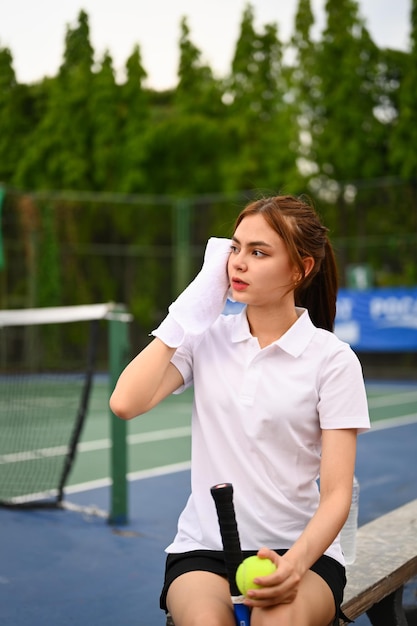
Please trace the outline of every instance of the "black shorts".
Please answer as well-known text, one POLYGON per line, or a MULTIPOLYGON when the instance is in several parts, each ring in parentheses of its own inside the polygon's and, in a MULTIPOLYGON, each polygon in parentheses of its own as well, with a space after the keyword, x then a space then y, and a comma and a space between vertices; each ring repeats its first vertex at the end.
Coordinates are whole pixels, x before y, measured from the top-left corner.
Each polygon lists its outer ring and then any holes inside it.
MULTIPOLYGON (((185 573, 193 571, 205 571, 217 574, 225 578, 227 577, 223 558, 223 553, 221 551, 199 550, 176 554, 167 554, 164 584, 160 598, 160 606, 162 610, 167 611, 166 602, 166 598, 169 586, 176 578, 185 573)), ((336 616, 333 625, 338 626, 340 618, 350 621, 341 611, 340 607, 343 600, 343 594, 346 583, 346 579, 345 568, 336 560, 324 554, 309 568, 323 578, 330 588, 334 596, 336 611, 336 616)), ((257 551, 243 551, 243 558, 257 554, 257 551)), ((282 556, 287 550, 276 550, 276 552, 282 556)))

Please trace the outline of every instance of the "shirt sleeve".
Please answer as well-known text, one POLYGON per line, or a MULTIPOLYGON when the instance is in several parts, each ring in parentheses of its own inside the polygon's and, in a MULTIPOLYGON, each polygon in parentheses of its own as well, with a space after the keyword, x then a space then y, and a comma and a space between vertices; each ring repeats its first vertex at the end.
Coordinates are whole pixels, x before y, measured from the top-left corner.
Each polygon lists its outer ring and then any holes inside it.
POLYGON ((358 433, 365 432, 370 429, 370 420, 366 392, 361 365, 358 358, 348 344, 340 342, 339 346, 327 359, 321 374, 319 393, 318 407, 321 429, 358 428, 358 433))
POLYGON ((193 385, 193 347, 196 337, 187 336, 184 342, 176 351, 171 359, 171 363, 178 369, 182 376, 185 383, 173 392, 175 394, 180 394, 193 385))

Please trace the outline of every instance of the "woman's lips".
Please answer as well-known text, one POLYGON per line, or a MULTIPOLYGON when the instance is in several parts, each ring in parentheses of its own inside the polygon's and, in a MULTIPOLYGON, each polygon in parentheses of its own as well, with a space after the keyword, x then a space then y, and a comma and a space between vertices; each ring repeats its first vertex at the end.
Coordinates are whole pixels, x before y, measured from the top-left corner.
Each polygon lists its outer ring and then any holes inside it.
POLYGON ((231 284, 232 288, 236 291, 243 291, 248 287, 248 283, 245 282, 237 278, 234 278, 234 276, 231 280, 231 284))

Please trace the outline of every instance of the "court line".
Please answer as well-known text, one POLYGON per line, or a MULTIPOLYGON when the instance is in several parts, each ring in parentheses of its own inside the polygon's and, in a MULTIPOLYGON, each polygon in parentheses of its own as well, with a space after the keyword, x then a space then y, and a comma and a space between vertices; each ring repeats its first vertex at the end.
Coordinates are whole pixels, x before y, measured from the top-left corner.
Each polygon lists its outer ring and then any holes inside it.
MULTIPOLYGON (((129 472, 127 476, 129 481, 133 481, 170 474, 183 471, 188 471, 191 467, 191 461, 186 461, 133 472, 129 472)), ((371 434, 375 431, 409 425, 417 422, 417 413, 397 418, 383 419, 372 423, 372 428, 364 434, 371 434)), ((65 495, 74 494, 92 490, 111 486, 112 482, 110 477, 103 478, 67 486, 64 489, 65 495)), ((34 494, 29 496, 23 496, 22 499, 33 498, 34 494)), ((144 433, 148 438, 153 433, 144 433)), ((136 439, 142 435, 139 434, 134 436, 136 439)), ((168 431, 174 431, 180 429, 168 429, 168 431)), ((35 494, 41 496, 45 494, 35 494)), ((181 430, 188 428, 184 427, 181 430)))
MULTIPOLYGON (((191 426, 173 428, 128 435, 127 439, 128 445, 136 445, 164 440, 169 440, 191 436, 191 426)), ((29 461, 58 456, 63 456, 67 454, 68 450, 68 446, 55 446, 57 447, 44 448, 35 450, 12 453, 0 455, 0 464, 9 464, 19 462, 29 461)), ((110 449, 112 445, 111 439, 107 438, 93 441, 80 442, 77 447, 77 453, 89 452, 110 449)))
POLYGON ((191 461, 186 461, 173 464, 158 467, 145 470, 141 470, 134 472, 128 473, 128 479, 132 481, 174 473, 191 469, 191 461))
POLYGON ((413 400, 417 401, 417 391, 413 391, 409 392, 396 392, 389 395, 379 396, 375 398, 368 398, 368 405, 370 409, 376 408, 380 408, 386 406, 392 406, 396 405, 407 404, 413 401, 413 400))
MULTIPOLYGON (((158 441, 169 440, 191 436, 191 426, 184 426, 128 435, 127 439, 128 445, 139 445, 158 441)), ((65 456, 68 451, 68 446, 56 446, 47 448, 25 451, 0 455, 0 464, 9 464, 19 462, 38 460, 58 456, 65 456)), ((370 409, 380 408, 388 406, 407 404, 417 398, 417 392, 404 392, 399 399, 397 394, 369 399, 368 404, 370 409)), ((372 421, 372 429, 390 428, 396 425, 400 425, 412 423, 417 419, 417 413, 405 416, 389 418, 384 418, 372 421)), ((77 447, 77 453, 85 453, 110 449, 112 445, 111 439, 105 438, 106 439, 95 440, 84 442, 80 442, 77 447)))
MULTIPOLYGON (((188 470, 191 468, 191 461, 179 462, 181 463, 170 464, 153 468, 128 473, 128 481, 140 480, 153 477, 165 475, 188 470)), ((417 413, 404 416, 401 418, 394 418, 381 420, 372 424, 372 428, 364 434, 371 434, 377 430, 399 427, 399 426, 410 425, 417 422, 417 413)), ((112 480, 107 476, 106 478, 86 482, 68 486, 63 489, 66 494, 77 493, 103 487, 111 486, 112 480)))
MULTIPOLYGON (((191 461, 177 463, 161 466, 154 468, 128 473, 128 481, 134 481, 174 473, 191 469, 191 461)), ((399 427, 399 426, 410 425, 417 422, 417 413, 399 418, 394 418, 381 420, 372 424, 372 428, 364 434, 371 434, 377 430, 399 427)), ((64 489, 66 494, 76 493, 102 487, 110 486, 112 481, 108 476, 107 478, 87 482, 69 486, 64 489)))
MULTIPOLYGON (((191 435, 191 426, 184 426, 172 428, 128 435, 127 440, 129 445, 140 445, 140 444, 186 437, 191 435)), ((57 456, 64 456, 68 451, 68 446, 56 446, 47 448, 19 452, 0 455, 0 464, 9 464, 17 462, 32 461, 57 456)), ((417 399, 417 393, 414 391, 408 392, 396 393, 376 398, 369 398, 368 403, 370 409, 381 408, 387 406, 391 406, 405 404, 417 399)), ((372 429, 390 428, 396 425, 401 425, 411 423, 416 420, 416 414, 399 417, 387 418, 373 421, 372 425, 372 429)), ((77 450, 78 453, 94 452, 111 448, 112 443, 110 438, 102 439, 78 443, 77 450)))
POLYGON ((415 414, 411 414, 399 417, 386 418, 382 418, 371 422, 371 429, 364 434, 370 433, 376 430, 380 430, 398 427, 400 426, 409 425, 417 422, 417 413, 413 413, 415 414))
MULTIPOLYGON (((129 481, 133 481, 185 471, 191 468, 191 461, 186 461, 184 462, 180 462, 134 472, 129 472, 127 476, 129 481)), ((64 494, 72 494, 109 486, 113 483, 110 477, 104 478, 68 486, 64 488, 64 494)))

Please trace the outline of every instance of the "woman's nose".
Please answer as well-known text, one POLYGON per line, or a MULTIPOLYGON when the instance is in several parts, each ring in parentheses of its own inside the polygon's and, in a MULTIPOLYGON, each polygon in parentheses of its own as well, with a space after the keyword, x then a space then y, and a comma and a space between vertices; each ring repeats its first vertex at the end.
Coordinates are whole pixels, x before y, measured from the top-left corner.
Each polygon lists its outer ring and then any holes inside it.
POLYGON ((238 271, 244 271, 247 269, 247 265, 244 256, 242 252, 240 252, 232 256, 232 264, 234 269, 238 271))

